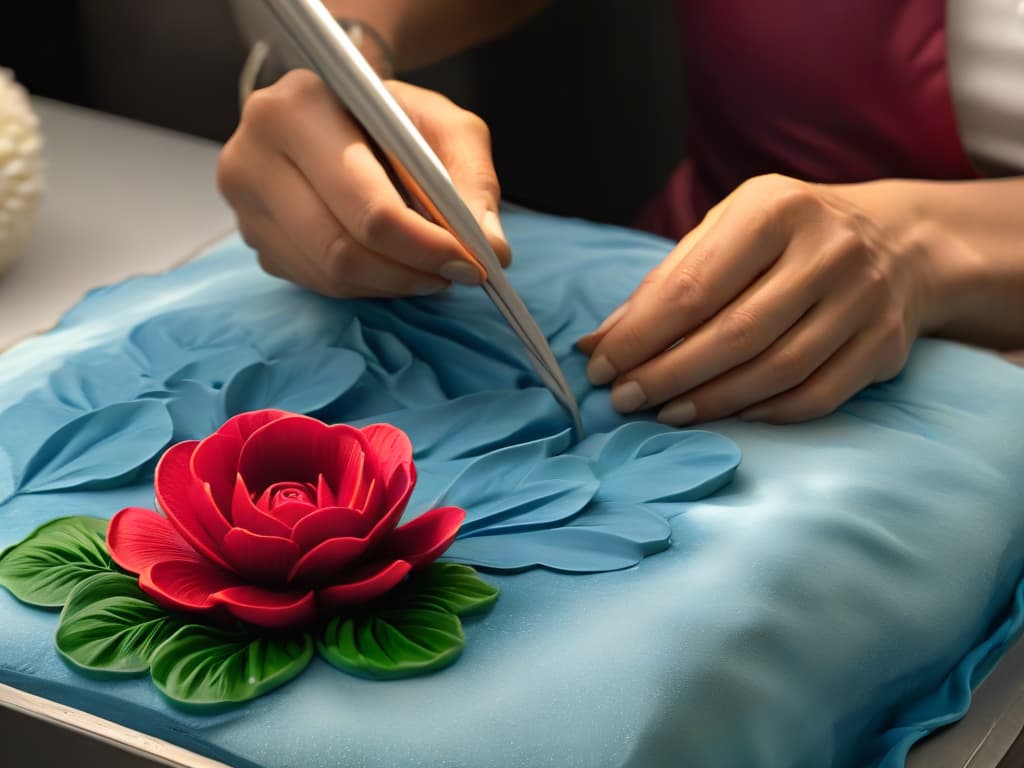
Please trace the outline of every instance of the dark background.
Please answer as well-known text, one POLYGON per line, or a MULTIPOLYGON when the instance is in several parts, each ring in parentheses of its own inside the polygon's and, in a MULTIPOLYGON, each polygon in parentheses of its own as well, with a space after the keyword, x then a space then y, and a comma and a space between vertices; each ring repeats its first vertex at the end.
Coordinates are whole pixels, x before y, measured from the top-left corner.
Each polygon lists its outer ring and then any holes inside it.
MULTIPOLYGON (((654 195, 683 154, 682 86, 671 0, 558 0, 512 36, 406 77, 445 92, 457 102, 481 115, 491 125, 496 163, 506 198, 538 209, 625 224, 654 195)), ((222 141, 229 136, 237 120, 237 76, 247 50, 227 0, 36 0, 6 5, 0 27, 0 66, 8 66, 31 92, 222 141)))

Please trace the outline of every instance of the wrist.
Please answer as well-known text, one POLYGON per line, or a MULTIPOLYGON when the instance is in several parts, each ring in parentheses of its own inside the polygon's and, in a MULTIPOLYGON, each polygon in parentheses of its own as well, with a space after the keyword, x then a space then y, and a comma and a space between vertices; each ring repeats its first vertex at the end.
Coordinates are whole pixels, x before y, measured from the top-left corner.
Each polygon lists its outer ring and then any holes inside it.
POLYGON ((897 254, 910 270, 908 289, 917 305, 917 329, 920 335, 942 335, 969 310, 970 297, 978 293, 984 274, 977 254, 950 226, 928 183, 913 180, 884 179, 868 182, 836 186, 834 190, 861 212, 877 230, 886 248, 897 254))

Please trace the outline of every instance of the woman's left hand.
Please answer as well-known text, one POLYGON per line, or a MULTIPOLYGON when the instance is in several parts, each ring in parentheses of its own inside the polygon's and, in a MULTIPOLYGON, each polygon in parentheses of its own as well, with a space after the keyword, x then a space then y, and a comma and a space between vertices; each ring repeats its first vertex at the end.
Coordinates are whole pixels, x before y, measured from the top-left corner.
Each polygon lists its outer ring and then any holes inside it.
POLYGON ((887 231, 863 204, 863 194, 848 194, 857 187, 830 187, 773 175, 750 179, 724 200, 647 276, 631 297, 594 332, 580 340, 579 347, 591 357, 587 374, 596 386, 613 382, 612 403, 621 412, 657 407, 659 420, 676 426, 739 414, 740 418, 778 423, 802 421, 828 414, 868 384, 889 379, 900 373, 915 338, 932 320, 934 277, 929 253, 912 237, 887 231))

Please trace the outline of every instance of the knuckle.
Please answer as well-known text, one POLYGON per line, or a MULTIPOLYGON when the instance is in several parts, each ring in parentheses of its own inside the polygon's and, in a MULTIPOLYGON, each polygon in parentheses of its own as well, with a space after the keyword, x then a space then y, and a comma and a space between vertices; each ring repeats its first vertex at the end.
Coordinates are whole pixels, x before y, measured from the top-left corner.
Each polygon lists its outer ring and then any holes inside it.
POLYGON ((376 201, 369 201, 364 208, 353 233, 357 240, 372 249, 376 249, 387 235, 399 225, 400 212, 396 207, 376 201))
POLYGON ((242 109, 241 120, 242 129, 252 129, 270 124, 276 121, 281 114, 286 108, 280 87, 272 86, 254 91, 246 100, 242 109))
POLYGON ((889 283, 888 276, 883 268, 876 261, 866 260, 861 264, 859 272, 859 281, 862 293, 868 298, 877 301, 886 298, 889 292, 889 283))
POLYGON ((665 276, 661 283, 661 287, 665 300, 677 310, 687 314, 697 312, 706 299, 707 291, 703 281, 694 270, 682 264, 665 276))
POLYGON ((790 179, 787 184, 779 184, 774 190, 772 197, 772 205, 777 213, 790 215, 797 215, 818 214, 824 207, 824 202, 819 194, 808 184, 790 179))
POLYGON ((350 239, 343 235, 337 235, 326 241, 320 248, 321 256, 321 265, 329 283, 334 290, 342 289, 351 281, 355 256, 350 239))
POLYGON ((263 90, 272 95, 280 94, 281 99, 290 105, 305 103, 321 99, 326 92, 326 87, 320 77, 308 69, 301 68, 291 70, 281 77, 275 85, 263 90))
POLYGON ((485 120, 472 111, 460 108, 459 118, 465 130, 479 138, 485 140, 489 143, 491 139, 491 131, 489 126, 485 120))
POLYGON ((792 387, 802 383, 808 374, 806 358, 793 344, 782 344, 771 355, 768 361, 769 376, 771 380, 784 387, 792 387))
POLYGON ((221 194, 231 202, 237 195, 242 183, 242 170, 245 165, 241 162, 239 144, 237 136, 230 138, 222 149, 218 157, 216 172, 216 183, 221 194))
POLYGON ((719 335, 724 346, 731 351, 738 353, 746 353, 752 350, 757 344, 759 333, 760 321, 756 314, 745 308, 737 308, 724 314, 720 321, 719 335))

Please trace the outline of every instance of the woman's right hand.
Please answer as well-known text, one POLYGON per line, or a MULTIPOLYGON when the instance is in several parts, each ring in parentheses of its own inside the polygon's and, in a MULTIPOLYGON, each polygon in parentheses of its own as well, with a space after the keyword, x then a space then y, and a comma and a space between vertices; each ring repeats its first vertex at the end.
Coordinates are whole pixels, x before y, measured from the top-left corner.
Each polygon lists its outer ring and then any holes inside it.
MULTIPOLYGON (((257 251, 261 266, 270 274, 290 280, 325 295, 342 298, 423 295, 444 289, 452 281, 479 284, 478 271, 467 262, 462 247, 447 230, 429 221, 407 206, 372 150, 363 131, 316 74, 302 69, 291 71, 272 86, 255 91, 246 102, 238 128, 222 150, 218 166, 218 185, 237 216, 243 240, 257 251)), ((445 165, 459 191, 482 226, 503 265, 508 265, 511 253, 498 219, 499 187, 493 164, 488 127, 481 119, 437 93, 391 79, 385 84, 445 165)))

